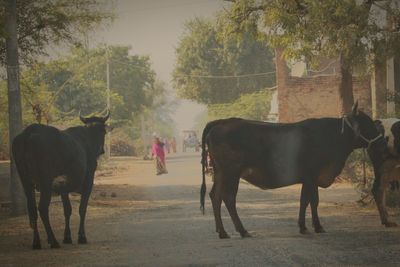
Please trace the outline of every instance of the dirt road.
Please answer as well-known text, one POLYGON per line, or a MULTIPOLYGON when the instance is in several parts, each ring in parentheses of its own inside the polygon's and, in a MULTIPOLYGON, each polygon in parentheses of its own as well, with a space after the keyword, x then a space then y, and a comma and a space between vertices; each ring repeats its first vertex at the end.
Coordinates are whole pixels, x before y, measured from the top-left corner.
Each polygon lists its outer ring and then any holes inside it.
MULTIPOLYGON (((298 233, 297 220, 299 201, 299 185, 276 190, 264 191, 245 184, 240 185, 238 197, 238 211, 245 226, 254 238, 243 239, 236 233, 225 207, 223 207, 223 220, 226 229, 231 236, 230 240, 219 240, 216 234, 210 201, 207 196, 206 213, 203 217, 199 210, 200 158, 196 153, 186 153, 168 158, 169 175, 155 176, 152 162, 124 158, 112 161, 124 171, 109 177, 107 171, 99 172, 88 210, 87 233, 89 245, 76 245, 78 218, 77 212, 78 196, 73 197, 74 213, 72 219, 73 245, 62 245, 62 249, 51 249, 46 246, 46 238, 41 222, 40 225, 43 250, 33 252, 30 248, 32 236, 26 216, 0 220, 0 266, 358 266, 400 266, 400 228, 386 229, 380 225, 378 214, 375 207, 360 208, 355 202, 359 197, 349 184, 336 184, 329 188, 320 190, 320 216, 327 233, 302 236, 298 233), (111 198, 112 192, 117 196, 111 198)), ((61 205, 58 198, 54 198, 51 208, 51 221, 57 237, 61 243, 64 226, 61 205)), ((391 211, 395 221, 400 222, 398 209, 391 211)), ((207 179, 208 190, 211 188, 211 178, 207 179)), ((311 229, 309 212, 307 222, 311 229)))

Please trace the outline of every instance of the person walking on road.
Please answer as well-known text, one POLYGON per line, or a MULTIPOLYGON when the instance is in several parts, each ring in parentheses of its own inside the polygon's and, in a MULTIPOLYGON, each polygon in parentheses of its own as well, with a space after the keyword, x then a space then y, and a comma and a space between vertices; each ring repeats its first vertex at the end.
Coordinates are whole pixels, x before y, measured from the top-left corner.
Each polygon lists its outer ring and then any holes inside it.
POLYGON ((167 169, 166 168, 165 156, 164 147, 165 144, 162 142, 161 141, 159 137, 155 136, 154 136, 153 140, 152 151, 152 155, 153 159, 155 156, 156 174, 159 175, 168 173, 167 169))

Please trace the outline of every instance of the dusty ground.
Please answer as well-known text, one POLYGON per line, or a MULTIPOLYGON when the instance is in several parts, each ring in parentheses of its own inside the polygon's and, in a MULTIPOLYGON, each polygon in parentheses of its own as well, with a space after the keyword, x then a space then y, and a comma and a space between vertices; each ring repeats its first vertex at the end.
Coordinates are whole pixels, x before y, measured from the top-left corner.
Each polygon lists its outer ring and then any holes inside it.
MULTIPOLYGON (((214 223, 211 204, 207 196, 206 213, 203 217, 199 210, 199 190, 201 181, 198 155, 191 153, 172 156, 168 159, 169 175, 156 176, 151 162, 124 158, 113 161, 111 170, 121 170, 116 174, 111 176, 110 168, 103 169, 99 173, 88 211, 87 226, 88 245, 76 245, 78 219, 77 212, 78 196, 73 197, 74 214, 72 218, 73 245, 62 245, 62 249, 50 249, 45 245, 46 238, 41 222, 40 225, 43 250, 33 252, 30 248, 32 236, 26 216, 0 220, 0 266, 322 266, 400 266, 400 228, 386 229, 380 225, 378 214, 375 207, 360 207, 356 202, 358 195, 350 185, 341 183, 320 191, 320 216, 327 233, 303 236, 298 233, 297 222, 300 187, 294 186, 275 190, 263 191, 241 183, 238 196, 238 210, 244 224, 254 238, 242 239, 235 231, 226 209, 223 208, 223 218, 226 229, 232 238, 228 240, 219 240, 214 230, 214 223), (110 197, 113 192, 117 197, 110 197)), ((60 243, 63 235, 63 220, 61 204, 58 198, 53 198, 51 209, 52 226, 60 243)), ((400 222, 398 208, 390 211, 396 221, 400 222)), ((208 177, 208 190, 212 186, 208 177)), ((307 221, 311 229, 309 217, 307 221)))

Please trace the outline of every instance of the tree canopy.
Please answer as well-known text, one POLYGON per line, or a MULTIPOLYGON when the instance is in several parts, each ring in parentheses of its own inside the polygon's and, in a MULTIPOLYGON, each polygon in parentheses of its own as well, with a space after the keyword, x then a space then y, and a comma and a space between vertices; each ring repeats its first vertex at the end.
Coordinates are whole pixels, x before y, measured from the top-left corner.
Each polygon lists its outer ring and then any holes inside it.
MULTIPOLYGON (((149 132, 155 130, 167 134, 172 134, 174 127, 170 115, 173 110, 173 104, 167 97, 166 85, 156 79, 156 72, 152 69, 149 56, 137 55, 131 55, 129 46, 102 46, 93 49, 75 48, 67 55, 55 60, 37 63, 26 69, 21 73, 21 84, 24 125, 34 122, 49 123, 57 126, 64 127, 78 124, 78 113, 80 112, 84 115, 97 114, 105 110, 107 103, 106 63, 109 62, 112 124, 132 140, 140 138, 141 128, 140 116, 144 116, 145 120, 152 123, 147 126, 149 132), (157 129, 153 128, 156 123, 157 129)), ((7 105, 6 82, 0 81, 0 157, 2 152, 1 145, 6 145, 7 115, 7 105)), ((136 146, 141 145, 139 141, 136 146)), ((130 140, 121 140, 127 142, 130 140)))
MULTIPOLYGON (((76 45, 80 44, 84 38, 82 36, 101 24, 113 19, 112 7, 111 2, 95 0, 56 0, 52 1, 44 0, 21 0, 17 1, 18 27, 18 41, 21 63, 28 63, 36 60, 41 54, 45 56, 48 46, 68 43, 76 45)), ((5 33, 4 29, 5 21, 5 0, 0 0, 0 65, 5 65, 5 33)))
POLYGON ((152 105, 155 94, 155 73, 151 66, 149 56, 129 55, 129 46, 114 46, 109 48, 103 47, 89 50, 81 48, 74 48, 70 55, 47 63, 40 63, 23 73, 21 83, 24 97, 32 102, 39 99, 41 93, 48 95, 45 103, 35 103, 43 105, 45 109, 49 109, 51 104, 60 112, 65 114, 72 111, 75 117, 80 110, 84 115, 104 110, 106 106, 106 65, 108 59, 110 72, 110 87, 112 94, 112 108, 113 118, 124 119, 130 119, 132 114, 152 105))
POLYGON ((351 77, 354 67, 363 68, 374 65, 376 58, 381 60, 399 53, 400 39, 400 7, 398 2, 389 0, 385 1, 367 0, 363 1, 349 0, 344 1, 332 0, 321 1, 317 0, 295 0, 291 1, 281 0, 264 0, 260 1, 250 0, 237 0, 232 4, 228 15, 231 19, 230 29, 235 32, 243 32, 250 22, 256 25, 261 25, 261 31, 265 33, 271 46, 283 48, 285 57, 293 59, 305 59, 309 62, 316 62, 320 56, 331 57, 339 57, 341 62, 342 84, 339 91, 344 100, 344 109, 350 109, 353 99, 351 83, 351 77))
POLYGON ((400 6, 393 1, 379 1, 367 0, 363 1, 349 0, 344 1, 330 0, 323 1, 313 0, 302 0, 290 1, 280 0, 274 1, 266 0, 260 1, 236 0, 230 9, 231 27, 237 31, 242 31, 244 26, 250 22, 259 23, 273 47, 283 47, 287 57, 298 59, 306 58, 312 60, 319 56, 336 57, 340 55, 346 58, 352 66, 363 65, 372 53, 378 56, 391 56, 398 51, 400 37, 398 33, 400 28, 400 6))
POLYGON ((217 20, 211 21, 199 18, 188 21, 185 26, 186 31, 179 44, 176 50, 177 58, 176 65, 173 74, 173 79, 174 85, 180 97, 206 104, 226 103, 236 99, 242 94, 258 91, 262 88, 274 85, 275 81, 274 70, 274 66, 271 52, 262 40, 257 39, 257 32, 252 29, 248 29, 244 34, 246 38, 236 38, 236 36, 223 34, 226 30, 224 27, 223 16, 219 16, 217 20))

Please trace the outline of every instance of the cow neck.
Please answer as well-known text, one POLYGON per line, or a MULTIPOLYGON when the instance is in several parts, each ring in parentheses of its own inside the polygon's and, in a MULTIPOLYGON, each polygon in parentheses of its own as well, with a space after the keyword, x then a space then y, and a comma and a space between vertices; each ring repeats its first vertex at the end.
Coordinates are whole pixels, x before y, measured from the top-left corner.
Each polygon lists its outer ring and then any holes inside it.
POLYGON ((91 155, 90 158, 91 159, 95 159, 95 161, 97 160, 98 156, 96 150, 93 148, 97 147, 94 145, 96 145, 94 141, 91 137, 92 137, 91 133, 92 129, 90 128, 90 124, 88 124, 84 126, 86 129, 86 133, 87 133, 85 137, 86 138, 86 142, 90 145, 86 145, 87 152, 91 155))
POLYGON ((369 149, 373 143, 374 143, 380 139, 382 136, 383 138, 382 134, 378 134, 375 138, 369 139, 364 136, 360 133, 357 135, 352 125, 348 119, 347 116, 343 116, 342 119, 342 128, 341 132, 343 136, 344 132, 345 124, 347 124, 350 128, 351 129, 353 134, 354 134, 354 137, 358 138, 358 137, 362 139, 363 141, 367 143, 367 147, 363 147, 362 145, 362 148, 366 148, 369 149))

